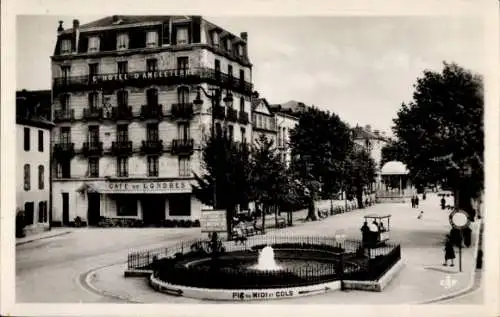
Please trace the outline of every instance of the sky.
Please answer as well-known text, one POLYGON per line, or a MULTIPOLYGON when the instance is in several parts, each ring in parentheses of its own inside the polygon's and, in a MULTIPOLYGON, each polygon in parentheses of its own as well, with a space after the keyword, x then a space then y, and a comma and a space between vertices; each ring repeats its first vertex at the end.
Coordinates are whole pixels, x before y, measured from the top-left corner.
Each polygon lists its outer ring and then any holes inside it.
MULTIPOLYGON (((253 83, 256 90, 272 104, 295 100, 335 113, 352 126, 368 124, 389 134, 393 119, 402 103, 412 99, 413 85, 425 69, 441 71, 443 61, 452 62, 478 73, 484 73, 484 24, 479 18, 451 16, 391 16, 385 17, 368 16, 286 17, 204 16, 210 21, 238 35, 242 32, 248 32, 248 51, 253 67, 253 83)), ((100 16, 70 16, 41 15, 37 16, 18 16, 16 37, 23 40, 16 42, 17 89, 51 89, 50 57, 54 51, 58 21, 63 20, 65 28, 71 28, 73 18, 79 19, 82 24, 95 20, 100 16)))

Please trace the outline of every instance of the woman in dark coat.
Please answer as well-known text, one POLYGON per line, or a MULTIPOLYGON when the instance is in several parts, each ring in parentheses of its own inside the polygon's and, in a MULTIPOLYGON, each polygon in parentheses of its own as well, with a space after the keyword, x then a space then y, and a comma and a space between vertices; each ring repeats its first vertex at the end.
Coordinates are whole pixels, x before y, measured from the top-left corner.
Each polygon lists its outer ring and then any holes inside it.
POLYGON ((445 261, 443 265, 443 266, 447 266, 448 260, 452 261, 451 262, 451 266, 453 267, 454 265, 455 253, 451 239, 450 235, 447 235, 445 245, 445 250, 444 248, 445 254, 445 261))

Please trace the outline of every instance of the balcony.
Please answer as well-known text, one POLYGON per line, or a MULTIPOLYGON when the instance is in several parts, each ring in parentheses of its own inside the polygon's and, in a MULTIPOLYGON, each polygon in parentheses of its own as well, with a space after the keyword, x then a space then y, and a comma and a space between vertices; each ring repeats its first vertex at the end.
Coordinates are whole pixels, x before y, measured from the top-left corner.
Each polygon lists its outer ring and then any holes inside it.
POLYGON ((194 139, 175 139, 173 141, 172 139, 172 144, 171 151, 172 155, 191 155, 193 152, 194 139))
POLYGON ((194 112, 193 111, 193 104, 191 103, 178 103, 176 104, 172 104, 171 113, 174 118, 183 119, 188 119, 192 118, 194 112))
POLYGON ((87 157, 92 156, 102 156, 103 150, 103 143, 101 142, 84 142, 83 145, 82 150, 82 154, 87 157))
POLYGON ((74 144, 75 143, 63 142, 62 143, 58 143, 54 144, 54 151, 53 153, 55 158, 60 159, 70 159, 75 155, 74 144))
POLYGON ((74 109, 70 109, 68 110, 56 110, 54 113, 54 122, 75 121, 74 114, 74 109))
POLYGON ((202 82, 206 82, 212 85, 216 85, 248 95, 252 92, 253 86, 252 84, 233 77, 210 68, 190 68, 181 70, 175 69, 152 71, 131 72, 123 74, 113 73, 108 73, 92 76, 86 75, 54 78, 53 83, 53 88, 56 93, 67 91, 89 91, 97 88, 110 89, 118 89, 124 86, 129 86, 143 88, 153 85, 161 85, 198 84, 202 82))
POLYGON ((225 108, 221 106, 215 106, 213 110, 213 115, 215 119, 217 119, 224 120, 225 118, 226 113, 225 112, 225 108))
POLYGON ((162 105, 145 105, 141 106, 141 119, 161 119, 163 116, 162 105))
POLYGON ((129 121, 130 120, 133 118, 132 109, 132 107, 130 106, 117 106, 119 107, 114 107, 112 110, 112 119, 116 121, 121 120, 129 121))
POLYGON ((102 120, 103 118, 103 109, 101 108, 86 108, 84 109, 83 110, 83 119, 87 121, 94 120, 102 120))
POLYGON ((160 154, 163 152, 163 141, 161 140, 143 140, 142 142, 141 151, 142 153, 147 155, 160 154))
POLYGON ((227 120, 231 122, 236 122, 238 119, 237 110, 231 108, 227 108, 227 120))
POLYGON ((117 142, 112 142, 112 144, 111 151, 113 155, 118 156, 128 156, 132 154, 132 142, 130 141, 115 141, 117 142))
POLYGON ((248 112, 240 111, 239 110, 238 122, 245 125, 249 123, 249 116, 248 112))

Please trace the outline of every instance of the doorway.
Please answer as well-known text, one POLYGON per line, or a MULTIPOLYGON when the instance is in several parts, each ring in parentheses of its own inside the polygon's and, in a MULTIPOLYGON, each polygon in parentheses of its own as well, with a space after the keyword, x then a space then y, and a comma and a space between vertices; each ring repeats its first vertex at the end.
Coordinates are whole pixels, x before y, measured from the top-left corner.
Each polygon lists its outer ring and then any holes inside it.
POLYGON ((98 193, 88 193, 88 209, 87 218, 88 224, 89 226, 93 226, 97 225, 100 219, 100 194, 98 193))
POLYGON ((142 207, 143 221, 145 226, 160 226, 162 222, 165 218, 165 196, 156 194, 149 194, 144 196, 141 200, 142 207))
POLYGON ((69 226, 69 193, 62 193, 62 222, 63 226, 69 226))

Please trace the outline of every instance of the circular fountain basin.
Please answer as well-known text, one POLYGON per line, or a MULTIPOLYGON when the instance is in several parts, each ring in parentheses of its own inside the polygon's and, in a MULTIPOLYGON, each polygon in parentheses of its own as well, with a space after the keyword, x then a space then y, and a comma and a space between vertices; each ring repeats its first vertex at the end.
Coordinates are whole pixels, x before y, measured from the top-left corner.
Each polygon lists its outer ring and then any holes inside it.
MULTIPOLYGON (((219 256, 215 262, 209 257, 189 257, 171 260, 159 265, 159 269, 150 277, 150 284, 157 290, 172 295, 203 299, 238 301, 253 300, 265 300, 305 296, 323 293, 328 291, 340 289, 340 282, 338 276, 338 256, 331 252, 311 249, 302 250, 282 248, 275 249, 265 247, 261 250, 251 250, 231 252, 219 256)), ((345 263, 344 269, 356 264, 345 263)))

